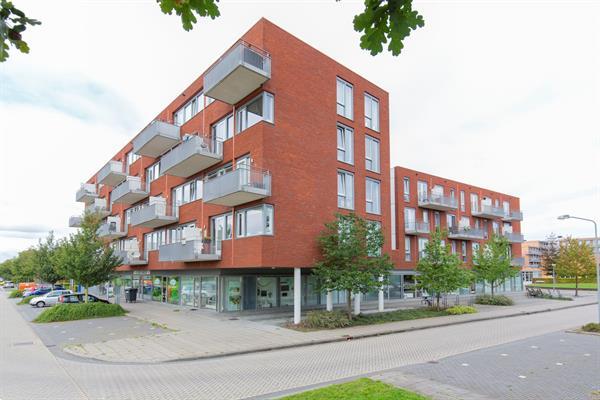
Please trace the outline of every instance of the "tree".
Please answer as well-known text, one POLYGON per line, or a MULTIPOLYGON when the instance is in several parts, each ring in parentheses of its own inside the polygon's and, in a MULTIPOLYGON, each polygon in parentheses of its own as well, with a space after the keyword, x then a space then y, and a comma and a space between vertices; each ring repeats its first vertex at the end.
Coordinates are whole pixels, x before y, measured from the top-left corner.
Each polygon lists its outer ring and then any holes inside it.
POLYGON ((365 293, 369 291, 379 289, 384 285, 388 284, 388 275, 393 267, 388 255, 381 254, 381 249, 384 243, 384 238, 380 228, 377 224, 365 220, 353 214, 346 215, 336 214, 336 219, 332 222, 326 223, 325 228, 318 240, 322 255, 322 260, 316 263, 313 272, 319 278, 321 291, 346 291, 347 310, 349 318, 352 318, 352 308, 351 299, 352 293, 365 293))
POLYGON ((595 259, 592 248, 585 243, 569 237, 561 243, 556 262, 556 272, 558 276, 565 277, 575 277, 575 296, 578 296, 578 286, 580 277, 588 277, 595 276, 595 259))
POLYGON ((556 264, 556 260, 558 255, 559 246, 558 239, 552 232, 546 239, 547 245, 542 245, 541 250, 541 263, 542 269, 545 275, 553 276, 555 272, 554 269, 556 264))
POLYGON ((59 273, 54 263, 53 255, 56 250, 57 242, 55 241, 53 232, 50 232, 45 241, 40 240, 35 251, 36 275, 41 281, 50 283, 53 285, 65 277, 59 273))
POLYGON ((443 243, 446 234, 438 230, 432 234, 425 247, 424 256, 419 261, 417 265, 419 287, 434 295, 436 299, 436 309, 440 310, 440 298, 444 295, 469 285, 473 279, 472 273, 465 269, 461 268, 461 262, 458 256, 452 253, 448 246, 443 243))
POLYGON ((12 2, 5 0, 0 0, 0 62, 4 62, 8 59, 10 46, 13 46, 23 53, 29 53, 29 47, 22 37, 23 32, 27 29, 27 26, 33 26, 41 24, 40 21, 26 17, 24 13, 15 7, 12 2))
POLYGON ((73 279, 77 282, 85 287, 85 298, 87 303, 88 288, 106 281, 110 279, 116 267, 120 265, 122 260, 114 254, 113 249, 101 241, 98 237, 96 233, 100 224, 100 217, 96 214, 85 214, 79 231, 68 238, 60 242, 53 255, 53 259, 60 273, 69 278, 73 279))
POLYGON ((488 282, 491 287, 491 295, 494 296, 494 289, 506 280, 519 274, 519 270, 511 265, 510 246, 509 242, 505 237, 497 235, 493 235, 491 239, 474 254, 473 259, 473 270, 478 281, 488 282))
POLYGON ((9 264, 10 274, 13 280, 20 282, 30 282, 34 280, 36 276, 36 269, 35 250, 31 248, 20 252, 17 256, 13 258, 9 264))

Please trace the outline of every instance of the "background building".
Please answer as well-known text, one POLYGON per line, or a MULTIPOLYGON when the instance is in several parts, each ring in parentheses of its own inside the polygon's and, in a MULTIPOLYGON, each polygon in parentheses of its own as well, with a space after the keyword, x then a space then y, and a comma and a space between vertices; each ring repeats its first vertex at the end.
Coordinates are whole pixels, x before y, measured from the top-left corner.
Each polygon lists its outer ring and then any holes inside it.
POLYGON ((522 244, 522 249, 524 261, 521 272, 524 283, 531 283, 536 278, 542 278, 551 277, 551 275, 546 275, 542 266, 542 256, 544 249, 547 249, 550 244, 548 241, 530 240, 532 241, 527 241, 522 244))

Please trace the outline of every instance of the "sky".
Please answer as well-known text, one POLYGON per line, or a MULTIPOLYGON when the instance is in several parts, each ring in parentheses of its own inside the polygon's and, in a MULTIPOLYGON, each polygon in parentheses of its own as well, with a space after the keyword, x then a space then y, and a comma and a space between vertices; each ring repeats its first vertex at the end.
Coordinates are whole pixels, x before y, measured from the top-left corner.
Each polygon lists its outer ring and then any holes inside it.
POLYGON ((42 25, 26 30, 25 37, 32 50, 27 56, 12 51, 8 62, 0 64, 0 262, 33 245, 51 229, 59 236, 69 235, 68 217, 82 213, 83 205, 75 202, 75 191, 176 96, 261 17, 265 17, 390 92, 391 165, 400 165, 520 197, 524 220, 521 227, 526 239, 542 239, 551 232, 565 236, 593 236, 593 225, 580 220, 557 221, 557 215, 568 214, 600 220, 600 1, 415 1, 414 6, 425 17, 425 26, 410 34, 399 57, 387 53, 373 57, 359 47, 359 34, 352 29, 352 17, 361 11, 362 2, 346 0, 279 1, 220 1, 221 16, 215 20, 201 19, 191 32, 183 31, 178 17, 163 14, 154 0, 13 1, 31 17, 42 21, 42 25))

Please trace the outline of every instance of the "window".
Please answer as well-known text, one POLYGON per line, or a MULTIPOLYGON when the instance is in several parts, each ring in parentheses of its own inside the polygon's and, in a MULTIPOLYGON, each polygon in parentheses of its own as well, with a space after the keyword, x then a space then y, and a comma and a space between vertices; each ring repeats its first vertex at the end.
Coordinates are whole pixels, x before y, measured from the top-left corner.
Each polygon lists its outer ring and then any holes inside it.
POLYGON ((233 115, 230 114, 216 123, 212 125, 211 131, 212 133, 212 137, 213 141, 219 140, 224 141, 232 137, 233 135, 233 115))
POLYGON ((450 198, 455 199, 455 191, 454 189, 450 189, 450 198))
POLYGON ((274 111, 274 98, 272 94, 264 92, 240 108, 236 114, 236 132, 240 132, 250 127, 263 120, 273 123, 274 121, 273 117, 274 111))
POLYGON ((412 256, 411 255, 411 241, 410 237, 405 237, 405 261, 411 261, 412 256))
POLYGON ((480 248, 480 244, 477 242, 472 242, 472 252, 473 254, 477 254, 480 248))
POLYGON ((380 144, 378 140, 369 136, 365 136, 365 166, 367 170, 374 172, 380 172, 380 144))
POLYGON ((380 214, 381 210, 380 197, 380 182, 369 178, 366 178, 366 212, 376 214, 380 214))
POLYGON ((127 172, 128 170, 129 172, 128 167, 136 161, 142 157, 132 151, 131 151, 127 153, 126 158, 127 172))
POLYGON ((343 116, 349 119, 353 119, 353 88, 351 84, 337 77, 337 114, 343 116))
POLYGON ((354 177, 352 173, 346 171, 338 170, 338 207, 349 209, 354 209, 354 203, 353 199, 354 191, 354 177))
POLYGON ((338 161, 344 162, 349 164, 353 164, 353 130, 350 128, 341 125, 337 125, 337 157, 338 161))
POLYGON ((456 254, 457 249, 456 242, 457 241, 451 241, 451 250, 452 254, 456 254))
POLYGON ((217 250, 220 250, 220 242, 224 240, 228 240, 232 238, 233 218, 233 214, 231 213, 221 215, 212 217, 211 218, 211 234, 213 239, 217 245, 217 250))
POLYGON ((410 180, 408 177, 404 177, 403 182, 403 192, 404 200, 405 202, 409 202, 410 198, 410 180))
POLYGON ((146 190, 149 190, 150 186, 150 183, 155 180, 160 176, 160 162, 158 162, 147 168, 146 169, 146 190))
POLYGON ((427 182, 423 181, 418 181, 418 200, 421 201, 426 200, 428 197, 428 187, 427 182))
POLYGON ((425 210, 423 212, 423 222, 428 225, 429 225, 429 212, 425 210))
POLYGON ((434 214, 434 225, 436 229, 439 228, 440 228, 441 221, 440 220, 440 213, 437 211, 435 211, 434 214))
POLYGON ((478 212, 479 210, 479 199, 477 194, 471 193, 470 196, 471 208, 471 212, 478 212))
POLYGON ((465 192, 461 190, 460 193, 460 208, 461 212, 465 212, 465 192))
POLYGON ((273 235, 273 205, 262 205, 260 206, 241 210, 236 212, 236 237, 245 237, 261 235, 273 235))
POLYGON ((497 221, 493 221, 492 224, 492 230, 495 235, 499 235, 499 225, 497 221))
POLYGON ((456 226, 456 215, 452 214, 448 214, 446 215, 447 221, 447 228, 449 229, 456 226))
POLYGON ((203 183, 201 179, 196 179, 179 186, 172 189, 171 197, 172 201, 173 213, 174 216, 178 216, 178 210, 181 205, 197 200, 202 198, 202 191, 203 183))
POLYGON ((173 120, 175 125, 179 126, 187 122, 194 116, 205 108, 205 99, 207 107, 211 102, 212 104, 213 99, 209 97, 205 97, 202 92, 195 96, 176 111, 173 115, 173 120))
POLYGON ((467 216, 461 216, 459 227, 463 229, 470 229, 470 218, 467 216))
POLYGON ((416 229, 416 223, 415 225, 416 219, 416 210, 413 208, 408 208, 408 207, 404 209, 404 218, 405 228, 412 229, 416 229))
POLYGON ((375 131, 379 131, 379 101, 374 97, 366 93, 364 99, 365 103, 365 126, 375 131))
POLYGON ((428 242, 428 239, 419 237, 418 240, 418 247, 419 259, 423 259, 425 256, 425 248, 428 242))
POLYGON ((466 241, 462 241, 461 243, 461 247, 462 261, 465 262, 467 261, 467 243, 466 241))

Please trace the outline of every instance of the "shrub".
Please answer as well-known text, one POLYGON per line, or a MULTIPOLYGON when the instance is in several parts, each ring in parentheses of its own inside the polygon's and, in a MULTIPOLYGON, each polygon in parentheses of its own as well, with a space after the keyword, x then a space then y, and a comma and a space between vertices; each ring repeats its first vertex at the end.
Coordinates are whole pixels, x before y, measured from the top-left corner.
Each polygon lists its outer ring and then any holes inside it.
POLYGON ((329 329, 346 327, 351 325, 351 321, 346 313, 342 311, 311 311, 307 313, 307 317, 303 322, 303 326, 310 328, 325 328, 329 329))
POLYGON ((582 325, 582 330, 586 332, 589 332, 600 333, 600 323, 589 323, 583 326, 582 325))
POLYGON ((452 315, 471 314, 476 313, 478 312, 476 308, 471 306, 461 305, 456 305, 445 310, 447 312, 452 315))
POLYGON ((29 301, 35 297, 38 297, 34 295, 31 296, 24 297, 16 304, 20 305, 24 305, 29 304, 29 301))
POLYGON ((476 297, 475 302, 477 304, 486 305, 509 306, 514 304, 514 301, 510 298, 506 296, 502 295, 497 295, 493 296, 489 295, 480 295, 476 297))
POLYGON ((543 293, 541 297, 541 298, 545 299, 558 300, 562 300, 571 301, 574 300, 570 297, 560 295, 556 296, 550 294, 544 293, 543 293))
POLYGON ((93 303, 82 303, 80 304, 59 304, 42 312, 34 321, 40 323, 68 321, 84 319, 120 316, 124 315, 126 312, 119 304, 93 303))
POLYGON ((21 298, 23 294, 23 292, 22 290, 14 289, 16 290, 12 290, 9 295, 9 298, 21 298))

